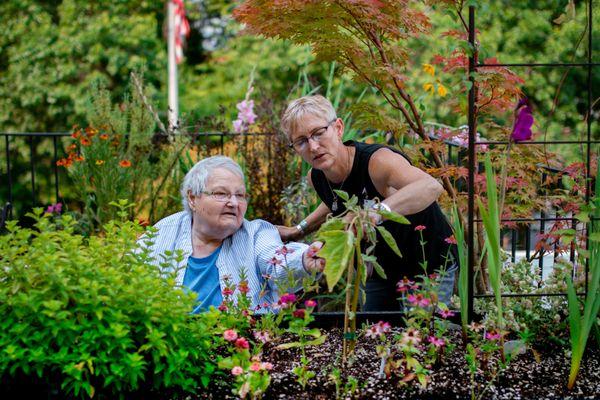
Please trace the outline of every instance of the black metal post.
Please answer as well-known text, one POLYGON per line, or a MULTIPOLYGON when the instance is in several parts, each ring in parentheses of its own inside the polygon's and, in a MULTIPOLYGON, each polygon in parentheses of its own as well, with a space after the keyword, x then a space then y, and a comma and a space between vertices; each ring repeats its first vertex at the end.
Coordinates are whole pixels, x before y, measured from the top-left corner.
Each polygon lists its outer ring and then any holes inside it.
POLYGON ((59 186, 58 167, 57 163, 58 159, 57 148, 57 136, 53 136, 53 148, 54 152, 53 157, 53 166, 55 185, 55 203, 59 203, 59 186))
POLYGON ((467 234, 468 260, 468 321, 471 322, 473 318, 474 286, 474 267, 475 263, 474 242, 475 237, 474 232, 474 215, 475 211, 474 194, 476 159, 475 145, 476 137, 476 117, 475 113, 476 93, 476 86, 475 77, 477 60, 475 50, 476 46, 475 39, 475 6, 469 6, 469 29, 468 38, 471 49, 471 53, 469 57, 469 82, 471 82, 468 98, 468 126, 469 130, 468 151, 468 230, 467 234))
POLYGON ((35 207, 36 203, 35 186, 35 164, 34 155, 33 136, 29 136, 30 154, 30 161, 31 183, 32 206, 33 207, 35 207))
MULTIPOLYGON (((10 154, 9 139, 8 135, 5 135, 5 139, 6 159, 7 174, 8 182, 8 201, 11 205, 13 203, 12 190, 12 178, 11 173, 10 154)), ((9 216, 10 217, 12 217, 12 211, 9 216)))

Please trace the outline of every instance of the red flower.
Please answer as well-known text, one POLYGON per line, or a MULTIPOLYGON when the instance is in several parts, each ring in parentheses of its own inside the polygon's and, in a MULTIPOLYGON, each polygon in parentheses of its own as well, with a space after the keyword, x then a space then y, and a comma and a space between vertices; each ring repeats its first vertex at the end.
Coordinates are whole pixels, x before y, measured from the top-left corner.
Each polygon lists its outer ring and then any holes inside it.
POLYGON ((229 296, 233 294, 233 290, 231 288, 227 288, 227 287, 222 290, 222 294, 225 296, 229 296))
POLYGON ((80 142, 82 146, 88 146, 92 143, 91 142, 88 138, 84 137, 81 137, 80 142))
POLYGON ((240 337, 235 342, 235 346, 239 349, 249 349, 249 343, 246 338, 240 337))
POLYGON ((457 242, 454 236, 455 235, 451 235, 450 237, 445 238, 445 242, 449 244, 457 244, 457 242))
POLYGON ((293 312, 293 315, 294 317, 303 319, 305 316, 305 310, 303 309, 298 309, 293 312))
POLYGON ((238 286, 238 291, 239 289, 240 293, 244 294, 248 293, 249 290, 248 283, 247 281, 241 281, 238 286))
POLYGON ((417 231, 422 231, 426 229, 426 226, 424 225, 419 225, 415 227, 414 230, 417 231))
POLYGON ((313 308, 317 306, 317 302, 313 300, 306 300, 305 302, 305 306, 311 308, 313 308))
POLYGON ((131 162, 128 160, 122 160, 119 162, 119 166, 124 167, 122 168, 127 168, 131 166, 131 162))

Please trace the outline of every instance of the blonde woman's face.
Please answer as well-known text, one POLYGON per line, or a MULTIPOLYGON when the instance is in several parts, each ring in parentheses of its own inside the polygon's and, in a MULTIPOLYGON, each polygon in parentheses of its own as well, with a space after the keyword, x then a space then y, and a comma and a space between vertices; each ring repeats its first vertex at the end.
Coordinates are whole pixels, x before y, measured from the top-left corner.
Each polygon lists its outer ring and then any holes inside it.
POLYGON ((335 160, 337 151, 341 142, 343 131, 343 125, 339 119, 328 121, 319 116, 308 114, 298 120, 295 131, 290 136, 290 140, 295 151, 308 163, 313 167, 322 170, 329 168, 335 160))

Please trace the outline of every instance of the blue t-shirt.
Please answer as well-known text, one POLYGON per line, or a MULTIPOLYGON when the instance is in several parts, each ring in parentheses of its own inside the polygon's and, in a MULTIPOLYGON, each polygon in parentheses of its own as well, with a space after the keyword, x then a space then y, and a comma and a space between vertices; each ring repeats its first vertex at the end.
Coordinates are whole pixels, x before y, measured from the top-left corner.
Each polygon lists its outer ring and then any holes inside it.
POLYGON ((189 256, 188 262, 183 281, 183 285, 198 294, 197 303, 192 313, 198 313, 203 311, 207 311, 210 305, 217 307, 223 302, 219 281, 219 275, 216 263, 221 249, 220 245, 213 253, 206 257, 200 258, 189 256))

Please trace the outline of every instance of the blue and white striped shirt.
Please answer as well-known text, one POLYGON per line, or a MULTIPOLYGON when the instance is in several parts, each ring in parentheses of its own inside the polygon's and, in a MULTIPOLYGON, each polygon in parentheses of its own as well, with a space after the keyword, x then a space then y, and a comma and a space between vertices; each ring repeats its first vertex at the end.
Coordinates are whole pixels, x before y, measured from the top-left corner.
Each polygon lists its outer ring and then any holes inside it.
MULTIPOLYGON (((245 268, 248 284, 251 307, 255 308, 265 302, 271 304, 278 301, 279 295, 275 282, 286 278, 287 272, 285 268, 271 264, 269 261, 275 256, 275 252, 283 246, 279 233, 275 226, 263 220, 258 219, 251 221, 244 219, 242 226, 235 233, 224 240, 216 263, 219 273, 219 281, 221 289, 226 286, 225 281, 228 277, 230 282, 238 286, 240 279, 240 271, 245 268), (263 288, 265 289, 261 298, 260 294, 263 288), (267 275, 271 279, 264 279, 267 275)), ((177 277, 177 284, 182 285, 189 256, 192 254, 192 222, 190 214, 186 211, 182 211, 160 220, 154 227, 158 230, 155 237, 150 245, 150 256, 157 265, 162 262, 162 256, 167 251, 174 252, 181 249, 184 257, 179 263, 173 262, 172 268, 178 270, 177 277)), ((301 243, 290 242, 285 247, 294 251, 286 256, 288 269, 292 271, 295 278, 299 285, 303 277, 308 275, 303 266, 302 256, 308 245, 301 243)), ((147 238, 142 237, 139 241, 142 245, 147 245, 147 238)), ((237 301, 237 291, 233 298, 237 301)), ((261 307, 259 312, 264 311, 261 307)))

